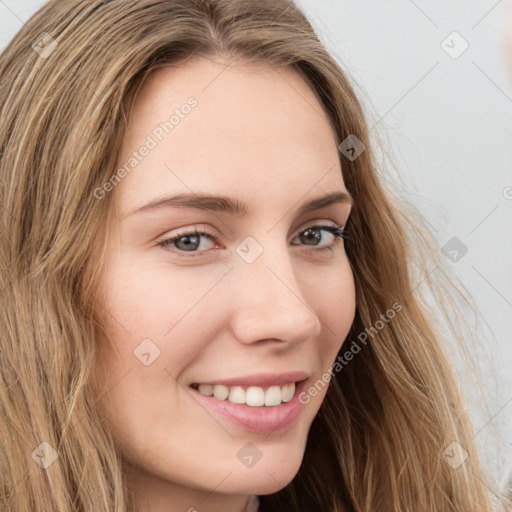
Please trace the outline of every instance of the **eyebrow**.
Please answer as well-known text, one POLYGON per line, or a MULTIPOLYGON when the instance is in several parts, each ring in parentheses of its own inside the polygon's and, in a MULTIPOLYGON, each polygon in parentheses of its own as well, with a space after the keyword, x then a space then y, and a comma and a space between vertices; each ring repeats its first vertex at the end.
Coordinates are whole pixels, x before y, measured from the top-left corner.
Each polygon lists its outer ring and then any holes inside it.
MULTIPOLYGON (((159 210, 163 208, 174 207, 186 208, 203 211, 225 212, 240 217, 246 216, 249 212, 248 206, 244 203, 232 198, 224 196, 212 195, 192 194, 184 193, 171 196, 165 196, 154 200, 140 207, 138 207, 121 215, 121 219, 125 218, 139 212, 154 211, 159 210)), ((302 214, 335 204, 342 203, 349 204, 353 206, 355 203, 353 196, 347 191, 339 191, 317 198, 313 199, 303 204, 298 211, 298 216, 302 214)))

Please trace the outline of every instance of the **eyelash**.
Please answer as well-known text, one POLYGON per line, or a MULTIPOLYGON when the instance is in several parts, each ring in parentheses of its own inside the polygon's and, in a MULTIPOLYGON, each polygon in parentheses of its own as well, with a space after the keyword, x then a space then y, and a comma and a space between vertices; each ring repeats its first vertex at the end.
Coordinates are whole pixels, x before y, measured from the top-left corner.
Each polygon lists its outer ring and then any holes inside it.
MULTIPOLYGON (((346 240, 347 238, 346 226, 337 226, 316 224, 305 227, 302 231, 298 232, 294 238, 309 230, 317 231, 318 230, 324 230, 329 232, 335 236, 334 244, 311 250, 323 253, 326 252, 333 252, 338 239, 346 240)), ((218 239, 215 235, 204 230, 199 230, 195 229, 191 231, 180 233, 173 237, 159 241, 157 244, 165 249, 173 243, 184 237, 191 236, 198 236, 196 237, 206 236, 212 239, 216 243, 218 243, 218 239)), ((171 249, 166 249, 178 254, 179 256, 188 257, 193 257, 198 256, 207 251, 190 251, 189 255, 187 252, 176 248, 171 249)))

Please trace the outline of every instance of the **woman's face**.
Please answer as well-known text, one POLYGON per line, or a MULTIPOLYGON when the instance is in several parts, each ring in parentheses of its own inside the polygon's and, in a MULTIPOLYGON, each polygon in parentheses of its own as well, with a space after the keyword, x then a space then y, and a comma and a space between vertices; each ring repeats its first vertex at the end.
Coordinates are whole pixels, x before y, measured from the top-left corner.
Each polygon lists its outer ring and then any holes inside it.
POLYGON ((290 482, 301 465, 309 429, 327 390, 323 376, 330 369, 356 315, 353 274, 341 239, 334 236, 327 228, 345 225, 352 206, 340 201, 301 211, 304 205, 330 194, 346 192, 338 156, 337 141, 319 101, 303 79, 290 70, 221 64, 203 59, 155 72, 140 91, 130 120, 118 168, 130 169, 111 191, 117 202, 109 233, 105 271, 98 297, 99 314, 110 335, 100 344, 97 379, 105 393, 101 401, 118 447, 134 472, 132 489, 154 501, 172 490, 173 502, 200 510, 198 495, 213 505, 218 494, 234 496, 274 493, 290 482), (318 394, 299 401, 297 394, 317 383, 318 394), (175 204, 168 198, 183 195, 175 204), (204 199, 203 195, 230 199, 204 199))

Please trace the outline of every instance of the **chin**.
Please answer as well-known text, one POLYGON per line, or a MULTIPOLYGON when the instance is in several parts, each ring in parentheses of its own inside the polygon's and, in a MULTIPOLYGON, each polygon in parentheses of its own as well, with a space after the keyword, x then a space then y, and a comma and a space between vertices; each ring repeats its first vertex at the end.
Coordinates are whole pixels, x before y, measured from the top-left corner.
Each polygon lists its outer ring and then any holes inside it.
MULTIPOLYGON (((303 451, 297 448, 295 451, 290 451, 282 457, 280 456, 273 457, 269 452, 266 457, 262 456, 262 458, 250 468, 240 468, 226 480, 226 485, 230 487, 226 492, 233 493, 264 495, 276 493, 285 487, 294 479, 300 468, 303 456, 303 451)), ((271 450, 270 446, 267 450, 271 450)))

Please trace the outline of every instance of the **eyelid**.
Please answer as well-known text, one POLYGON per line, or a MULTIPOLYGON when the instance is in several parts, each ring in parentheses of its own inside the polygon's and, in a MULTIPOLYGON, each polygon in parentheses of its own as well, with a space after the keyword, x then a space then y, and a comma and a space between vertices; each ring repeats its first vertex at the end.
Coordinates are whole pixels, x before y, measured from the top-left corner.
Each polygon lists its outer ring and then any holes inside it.
POLYGON ((330 225, 331 227, 335 227, 340 229, 344 229, 344 224, 337 224, 336 222, 329 220, 328 221, 315 219, 307 223, 296 230, 295 235, 292 237, 295 238, 301 232, 306 230, 310 227, 322 225, 330 225))

